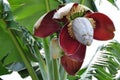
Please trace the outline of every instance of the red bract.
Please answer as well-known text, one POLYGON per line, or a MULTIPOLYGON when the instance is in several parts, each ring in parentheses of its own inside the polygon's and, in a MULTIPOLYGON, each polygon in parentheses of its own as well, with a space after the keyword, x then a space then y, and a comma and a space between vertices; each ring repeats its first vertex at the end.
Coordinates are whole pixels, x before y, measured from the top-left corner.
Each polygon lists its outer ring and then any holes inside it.
POLYGON ((111 19, 107 16, 101 13, 93 13, 87 16, 90 18, 93 18, 95 20, 96 24, 96 25, 94 29, 94 39, 101 40, 108 40, 113 38, 114 37, 114 33, 112 33, 116 30, 115 29, 114 25, 111 19))
MULTIPOLYGON (((75 75, 75 74, 80 68, 83 62, 85 55, 86 50, 87 40, 91 39, 90 41, 91 43, 93 38, 99 40, 108 40, 113 38, 114 37, 114 33, 113 33, 115 30, 114 25, 110 18, 109 18, 105 15, 101 13, 95 13, 88 9, 84 8, 84 6, 79 5, 76 3, 71 3, 67 5, 67 6, 68 7, 64 6, 60 8, 56 11, 56 10, 51 11, 44 16, 43 17, 43 18, 36 23, 34 34, 35 35, 39 37, 43 37, 43 38, 53 34, 54 32, 58 32, 59 31, 58 35, 60 46, 64 52, 65 53, 64 56, 61 57, 61 62, 63 66, 67 72, 67 73, 71 75, 75 75), (63 23, 61 27, 60 21, 62 21, 64 24, 63 23), (74 22, 74 25, 71 25, 69 27, 69 24, 73 24, 71 23, 74 22), (86 44, 83 44, 84 40, 85 41, 86 44), (58 20, 57 22, 54 20, 58 20), (74 26, 74 30, 72 30, 73 28, 74 26), (79 36, 80 34, 80 38, 79 40, 79 36), (84 18, 84 19, 82 18, 83 16, 84 18), (81 31, 83 32, 78 32, 80 31, 81 31), (81 23, 83 22, 84 24, 81 23), (77 35, 77 40, 76 38, 77 35), (76 22, 77 20, 78 22, 76 22), (75 24, 77 23, 77 25, 75 24), (87 23, 87 27, 86 25, 87 23), (80 30, 79 29, 80 26, 80 30), (78 30, 77 32, 77 28, 78 30), (82 38, 84 39, 81 39, 82 38)), ((88 45, 91 44, 90 42, 88 45)))
POLYGON ((78 49, 81 44, 82 43, 80 43, 76 40, 70 37, 68 31, 68 26, 66 24, 61 31, 59 37, 60 46, 61 46, 64 51, 64 53, 65 51, 67 55, 69 55, 75 53, 77 49, 78 49))
POLYGON ((51 34, 59 30, 59 26, 60 27, 57 22, 55 22, 52 18, 55 12, 55 10, 53 10, 51 11, 46 14, 42 16, 43 17, 39 19, 36 23, 34 28, 35 32, 34 30, 34 35, 41 37, 43 37, 43 38, 50 35, 51 34))
POLYGON ((61 62, 66 71, 71 75, 75 75, 75 74, 80 68, 83 62, 85 55, 86 50, 86 46, 81 44, 81 46, 79 46, 77 51, 72 55, 66 56, 68 55, 66 55, 61 58, 61 62))

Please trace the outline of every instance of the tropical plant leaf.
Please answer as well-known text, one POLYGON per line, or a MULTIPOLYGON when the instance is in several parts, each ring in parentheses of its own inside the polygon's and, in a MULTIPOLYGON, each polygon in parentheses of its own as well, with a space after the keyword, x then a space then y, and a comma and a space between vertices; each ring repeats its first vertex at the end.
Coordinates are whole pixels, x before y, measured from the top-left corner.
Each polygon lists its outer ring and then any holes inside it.
POLYGON ((113 5, 118 9, 119 9, 117 5, 116 6, 116 1, 118 0, 106 0, 109 2, 113 5))
POLYGON ((83 75, 82 75, 80 80, 86 80, 90 78, 88 77, 93 77, 93 76, 97 78, 99 80, 114 80, 114 79, 116 80, 116 75, 118 74, 118 70, 120 70, 120 62, 119 58, 120 54, 120 43, 118 43, 117 41, 113 41, 111 42, 106 45, 101 47, 101 49, 95 54, 100 56, 95 57, 97 58, 95 59, 96 58, 92 59, 95 61, 91 63, 88 67, 88 68, 83 75))
POLYGON ((47 10, 48 6, 50 11, 51 10, 57 8, 59 3, 57 0, 50 0, 52 1, 46 0, 9 0, 9 2, 11 6, 12 11, 14 16, 17 21, 18 22, 22 25, 26 27, 28 27, 26 28, 32 32, 34 23, 40 18, 38 17, 41 17, 44 13, 49 12, 47 10))
POLYGON ((66 3, 74 2, 85 5, 91 9, 92 10, 96 12, 97 11, 98 11, 93 0, 58 0, 62 2, 62 1, 66 3))
POLYGON ((1 25, 0 23, 0 47, 1 45, 0 52, 0 60, 2 60, 6 55, 6 57, 3 62, 4 65, 7 65, 12 63, 15 62, 21 61, 21 59, 19 55, 18 53, 17 55, 18 51, 11 38, 7 31, 8 30, 4 27, 6 27, 5 23, 1 20, 0 21, 1 25))
POLYGON ((4 67, 1 61, 0 62, 0 77, 2 75, 9 74, 13 71, 10 71, 4 67))
POLYGON ((20 44, 24 50, 26 54, 27 57, 28 55, 28 58, 32 61, 37 62, 38 61, 35 54, 35 43, 39 48, 40 51, 41 47, 42 47, 40 41, 39 43, 35 37, 33 37, 33 35, 29 32, 31 31, 29 31, 24 27, 20 26, 19 28, 19 32, 20 33, 16 32, 17 36, 20 38, 18 40, 20 44), (17 33, 18 33, 19 34, 17 34, 17 33))
POLYGON ((98 11, 94 2, 94 0, 80 0, 84 2, 80 2, 85 5, 95 12, 97 12, 98 11))
MULTIPOLYGON (((0 59, 2 63, 2 65, 4 65, 8 70, 15 71, 20 71, 24 69, 25 67, 26 66, 22 63, 19 62, 23 62, 22 61, 21 57, 25 56, 29 61, 29 62, 33 61, 37 61, 35 56, 37 55, 33 54, 35 52, 34 48, 34 44, 36 44, 36 46, 40 48, 40 46, 39 42, 36 41, 28 30, 23 27, 23 29, 19 24, 14 21, 13 15, 10 9, 10 6, 8 2, 4 2, 3 0, 2 6, 3 4, 3 9, 0 11, 4 11, 2 13, 1 21, 0 19, 1 23, 0 26, 1 34, 0 36, 2 36, 0 39, 0 45, 2 46, 4 43, 1 42, 4 41, 6 45, 4 45, 4 49, 0 49, 6 52, 4 52, 6 54, 3 54, 3 52, 0 54, 0 59), (8 47, 9 47, 8 50, 4 50, 8 47), (8 37, 5 37, 6 36, 8 37), (10 55, 11 54, 13 55, 10 55)), ((2 72, 1 73, 2 75, 2 72)))

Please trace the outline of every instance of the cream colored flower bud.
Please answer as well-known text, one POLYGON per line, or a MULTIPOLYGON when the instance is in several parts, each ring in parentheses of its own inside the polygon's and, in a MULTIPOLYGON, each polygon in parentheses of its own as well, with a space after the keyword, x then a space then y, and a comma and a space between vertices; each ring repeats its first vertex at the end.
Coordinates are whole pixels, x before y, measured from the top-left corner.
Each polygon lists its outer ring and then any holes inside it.
POLYGON ((63 52, 59 45, 58 38, 53 38, 50 43, 50 53, 52 54, 52 58, 55 59, 60 58, 63 54, 63 52))
POLYGON ((93 29, 92 25, 88 19, 87 18, 79 17, 75 19, 74 19, 72 23, 73 32, 75 36, 76 39, 81 43, 85 45, 89 45, 87 46, 91 45, 91 44, 93 40, 93 29))

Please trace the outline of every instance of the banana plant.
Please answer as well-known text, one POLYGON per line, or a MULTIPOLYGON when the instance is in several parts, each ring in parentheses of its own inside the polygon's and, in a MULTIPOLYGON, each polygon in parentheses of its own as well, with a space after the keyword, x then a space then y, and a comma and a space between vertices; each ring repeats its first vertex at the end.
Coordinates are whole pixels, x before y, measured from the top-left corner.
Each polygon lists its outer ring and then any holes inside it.
MULTIPOLYGON (((92 80, 92 76, 98 79, 109 80, 118 79, 120 78, 116 76, 119 69, 119 43, 116 41, 112 42, 109 44, 104 46, 99 49, 101 52, 95 54, 101 54, 97 59, 95 63, 90 63, 86 68, 80 69, 85 57, 86 47, 91 45, 94 38, 95 39, 104 41, 105 40, 109 40, 113 38, 115 29, 114 24, 110 18, 104 14, 100 13, 97 9, 93 0, 50 0, 19 0, 15 1, 11 0, 0 0, 0 36, 0 46, 2 46, 0 49, 0 75, 10 74, 14 71, 16 71, 20 74, 22 78, 29 76, 31 76, 32 80, 67 80, 65 79, 74 80, 78 79, 83 80, 89 79, 92 80)), ((107 0, 115 6, 116 6, 115 1, 113 0, 107 0)))

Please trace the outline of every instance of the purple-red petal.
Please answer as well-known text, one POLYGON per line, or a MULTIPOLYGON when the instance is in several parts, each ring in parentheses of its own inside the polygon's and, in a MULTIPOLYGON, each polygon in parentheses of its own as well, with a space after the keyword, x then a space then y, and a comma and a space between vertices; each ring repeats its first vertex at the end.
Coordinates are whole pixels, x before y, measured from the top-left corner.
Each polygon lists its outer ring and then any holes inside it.
POLYGON ((113 38, 114 37, 114 33, 115 29, 114 25, 112 21, 109 17, 104 14, 96 12, 96 13, 89 14, 88 16, 89 18, 93 18, 95 20, 96 24, 94 25, 96 25, 94 31, 94 39, 101 40, 108 40, 113 38))
POLYGON ((81 45, 78 50, 77 50, 75 54, 67 56, 68 55, 63 56, 61 59, 61 63, 64 68, 69 75, 74 75, 78 72, 81 67, 85 57, 86 47, 86 46, 81 44, 81 45))
POLYGON ((35 28, 34 35, 39 37, 43 37, 43 38, 48 36, 52 34, 58 30, 59 30, 60 26, 59 25, 53 18, 53 16, 56 10, 53 10, 49 12, 43 17, 42 21, 38 22, 37 25, 39 25, 35 28))
POLYGON ((60 45, 64 52, 68 54, 69 55, 70 54, 74 54, 78 49, 80 45, 80 43, 76 40, 71 37, 70 36, 68 32, 68 28, 67 23, 62 29, 60 33, 59 38, 60 45))

